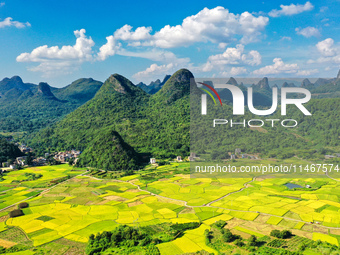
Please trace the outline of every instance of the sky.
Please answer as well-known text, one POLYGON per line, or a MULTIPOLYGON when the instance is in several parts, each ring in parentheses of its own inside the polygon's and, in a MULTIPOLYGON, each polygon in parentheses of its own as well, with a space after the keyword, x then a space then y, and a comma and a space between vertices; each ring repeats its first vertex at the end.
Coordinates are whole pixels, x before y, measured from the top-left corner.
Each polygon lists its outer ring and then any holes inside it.
POLYGON ((0 0, 0 79, 19 75, 25 82, 38 83, 44 81, 55 87, 64 87, 76 79, 90 77, 104 82, 112 73, 118 73, 137 83, 141 81, 147 83, 172 73, 181 68, 188 68, 197 77, 301 77, 335 77, 340 67, 340 0, 309 1, 301 0, 260 1, 200 0, 144 1, 74 0, 70 1, 58 0, 45 1, 37 0, 0 0))

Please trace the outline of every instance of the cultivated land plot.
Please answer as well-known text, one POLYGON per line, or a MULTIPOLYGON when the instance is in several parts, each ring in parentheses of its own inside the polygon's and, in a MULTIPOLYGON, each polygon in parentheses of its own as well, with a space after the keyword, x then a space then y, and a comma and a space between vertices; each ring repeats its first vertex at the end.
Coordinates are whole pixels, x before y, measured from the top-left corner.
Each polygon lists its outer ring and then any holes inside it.
POLYGON ((66 164, 62 164, 64 165, 50 166, 34 167, 16 171, 12 171, 8 173, 4 176, 4 179, 1 183, 2 190, 0 193, 0 209, 7 207, 30 197, 38 195, 41 191, 47 188, 47 187, 55 185, 55 181, 64 178, 75 176, 85 171, 84 169, 74 169, 66 164), (24 175, 28 173, 36 174, 40 174, 43 176, 36 180, 26 181, 28 177, 24 175))
MULTIPOLYGON (((10 227, 20 228, 32 242, 33 247, 43 247, 64 240, 76 243, 85 244, 88 240, 89 235, 104 231, 110 231, 120 224, 125 224, 136 227, 159 224, 164 222, 171 223, 203 222, 199 229, 187 230, 184 235, 170 242, 157 245, 162 254, 175 254, 190 253, 203 250, 217 254, 214 250, 206 245, 203 232, 218 220, 227 221, 227 227, 249 234, 253 234, 259 237, 269 234, 272 229, 290 229, 297 235, 337 244, 337 238, 329 235, 324 226, 336 227, 340 225, 340 202, 336 194, 340 194, 340 183, 327 178, 316 180, 323 183, 314 189, 304 189, 290 190, 284 186, 287 182, 313 185, 313 179, 265 179, 255 180, 245 188, 244 184, 252 180, 248 178, 222 179, 208 178, 190 179, 188 174, 178 174, 179 169, 187 167, 187 163, 177 164, 144 171, 151 175, 165 174, 166 178, 160 178, 147 182, 142 178, 143 172, 116 180, 100 180, 86 176, 78 176, 61 183, 49 190, 28 200, 29 208, 24 210, 26 215, 0 222, 0 233, 6 233, 10 227), (310 222, 317 223, 320 229, 313 227, 310 222), (206 204, 218 200, 209 206, 206 204)), ((8 188, 0 199, 0 205, 10 205, 22 200, 34 191, 42 191, 47 188, 53 180, 83 173, 84 169, 74 170, 67 165, 49 167, 31 168, 9 173, 1 184, 8 188), (41 173, 43 177, 37 180, 21 182, 25 172, 41 173)), ((5 240, 16 244, 17 240, 5 240)), ((335 235, 339 234, 340 232, 331 232, 335 235)))

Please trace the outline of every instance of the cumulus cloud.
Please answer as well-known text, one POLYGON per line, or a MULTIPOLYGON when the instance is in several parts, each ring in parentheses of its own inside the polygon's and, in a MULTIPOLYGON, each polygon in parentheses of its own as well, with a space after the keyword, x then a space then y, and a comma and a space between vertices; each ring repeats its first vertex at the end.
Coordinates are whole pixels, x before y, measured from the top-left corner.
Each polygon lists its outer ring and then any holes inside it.
POLYGON ((86 61, 90 61, 93 59, 92 52, 92 48, 95 44, 91 37, 88 37, 84 34, 86 33, 85 29, 83 29, 74 31, 74 35, 77 37, 75 45, 71 46, 63 46, 60 48, 56 46, 49 47, 46 45, 35 48, 31 53, 22 53, 16 58, 17 62, 32 62, 41 63, 37 66, 29 69, 29 70, 42 72, 48 75, 52 74, 54 71, 62 73, 63 69, 67 73, 74 69, 77 69, 80 64, 86 61))
POLYGON ((316 46, 317 49, 323 57, 331 57, 335 56, 338 50, 338 48, 334 46, 334 41, 332 38, 328 38, 324 40, 317 43, 316 46))
POLYGON ((5 2, 0 2, 0 7, 3 7, 5 4, 5 2))
POLYGON ((314 59, 309 60, 308 63, 323 63, 336 64, 340 64, 340 48, 339 44, 335 44, 333 39, 332 38, 328 38, 322 41, 321 41, 316 44, 316 48, 320 56, 316 60, 314 59))
POLYGON ((113 35, 106 37, 107 43, 101 46, 97 55, 98 60, 104 61, 106 59, 110 56, 112 56, 116 54, 117 50, 121 47, 121 43, 117 42, 113 35))
POLYGON ((271 17, 290 16, 302 13, 303 12, 312 10, 315 7, 308 1, 304 4, 300 4, 280 5, 280 8, 282 9, 276 10, 278 9, 274 9, 267 14, 271 17))
POLYGON ((142 80, 144 81, 149 80, 154 77, 160 77, 166 75, 166 74, 174 72, 177 66, 178 65, 176 65, 172 63, 162 65, 158 65, 154 63, 155 64, 149 65, 151 66, 146 69, 147 70, 141 71, 133 75, 134 78, 138 80, 142 80))
POLYGON ((288 73, 297 73, 299 66, 296 64, 285 64, 282 60, 281 58, 274 58, 273 62, 275 63, 272 65, 268 65, 252 72, 255 73, 253 74, 260 75, 276 74, 283 73, 281 74, 288 73))
POLYGON ((125 24, 122 28, 118 29, 114 32, 114 38, 126 41, 130 40, 134 41, 145 40, 150 38, 151 37, 150 33, 152 30, 152 28, 151 27, 147 27, 141 26, 143 27, 139 27, 134 31, 130 31, 132 30, 132 26, 125 24))
POLYGON ((247 69, 244 67, 232 67, 230 71, 230 75, 236 76, 238 75, 247 73, 247 69))
POLYGON ((321 35, 320 31, 317 28, 313 27, 309 27, 311 26, 304 28, 303 29, 297 28, 295 30, 298 35, 301 35, 307 38, 315 36, 313 37, 320 37, 321 35))
POLYGON ((254 50, 249 51, 251 52, 245 53, 244 46, 245 45, 239 44, 235 47, 230 47, 225 50, 222 54, 213 55, 209 57, 207 63, 203 65, 202 70, 204 72, 208 72, 214 69, 218 69, 222 70, 224 69, 229 65, 248 65, 253 66, 261 64, 261 56, 259 52, 254 50))
MULTIPOLYGON (((218 44, 221 47, 226 47, 227 43, 233 41, 235 36, 241 36, 240 42, 244 44, 257 41, 269 21, 268 17, 261 16, 257 17, 248 12, 237 14, 230 13, 229 10, 222 7, 218 7, 211 9, 205 8, 195 15, 190 16, 184 19, 182 24, 173 26, 168 25, 151 35, 152 27, 138 27, 133 31, 132 26, 126 25, 115 31, 113 35, 110 39, 111 43, 108 42, 105 47, 105 53, 115 46, 114 41, 121 41, 126 42, 128 46, 148 46, 160 48, 165 48, 184 47, 189 46, 197 42, 210 42, 218 44)), ((108 54, 101 53, 100 58, 105 58, 108 54)))
POLYGON ((0 28, 10 27, 23 28, 27 27, 31 27, 31 24, 28 22, 24 23, 17 21, 13 21, 13 18, 9 17, 8 17, 1 21, 0 19, 0 28))
POLYGON ((286 74, 293 74, 296 76, 307 76, 318 72, 318 70, 317 69, 301 70, 297 63, 289 64, 285 64, 281 58, 274 58, 273 61, 274 64, 270 65, 268 65, 257 70, 253 71, 253 74, 258 75, 265 75, 286 74))

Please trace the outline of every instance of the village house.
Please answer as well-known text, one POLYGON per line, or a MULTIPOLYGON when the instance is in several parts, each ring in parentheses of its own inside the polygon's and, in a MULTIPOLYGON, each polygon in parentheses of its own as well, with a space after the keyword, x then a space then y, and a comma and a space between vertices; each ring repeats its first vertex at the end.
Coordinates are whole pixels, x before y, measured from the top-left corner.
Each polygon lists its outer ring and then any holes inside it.
POLYGON ((150 164, 155 164, 156 163, 156 159, 154 158, 150 158, 150 164))
POLYGON ((58 152, 58 153, 54 155, 54 159, 63 163, 69 162, 67 161, 72 158, 73 159, 79 158, 78 157, 81 153, 80 151, 74 150, 70 150, 72 151, 58 152))
POLYGON ((20 151, 24 153, 27 153, 32 151, 32 149, 31 148, 26 146, 25 144, 21 144, 19 147, 20 151))
POLYGON ((26 165, 27 156, 23 156, 21 157, 17 157, 15 161, 16 164, 22 166, 26 165))
POLYGON ((182 161, 182 160, 181 156, 177 156, 176 160, 177 158, 177 161, 182 161))
POLYGON ((38 158, 33 159, 32 164, 36 166, 41 166, 46 164, 47 162, 47 160, 46 159, 42 157, 38 157, 38 158))

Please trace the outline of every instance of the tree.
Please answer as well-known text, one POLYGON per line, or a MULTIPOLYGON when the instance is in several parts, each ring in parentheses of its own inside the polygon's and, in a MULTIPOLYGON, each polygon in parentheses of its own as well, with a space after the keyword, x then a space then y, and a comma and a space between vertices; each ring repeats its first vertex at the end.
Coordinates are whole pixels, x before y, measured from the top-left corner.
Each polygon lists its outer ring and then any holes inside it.
POLYGON ((251 246, 257 246, 257 239, 255 235, 251 235, 248 239, 248 245, 251 246))
POLYGON ((230 230, 228 229, 226 229, 223 234, 223 240, 226 242, 231 242, 237 239, 241 239, 242 238, 238 235, 236 235, 232 234, 230 230))
POLYGON ((280 231, 278 230, 272 230, 270 234, 270 236, 277 237, 275 238, 280 238, 280 231))

